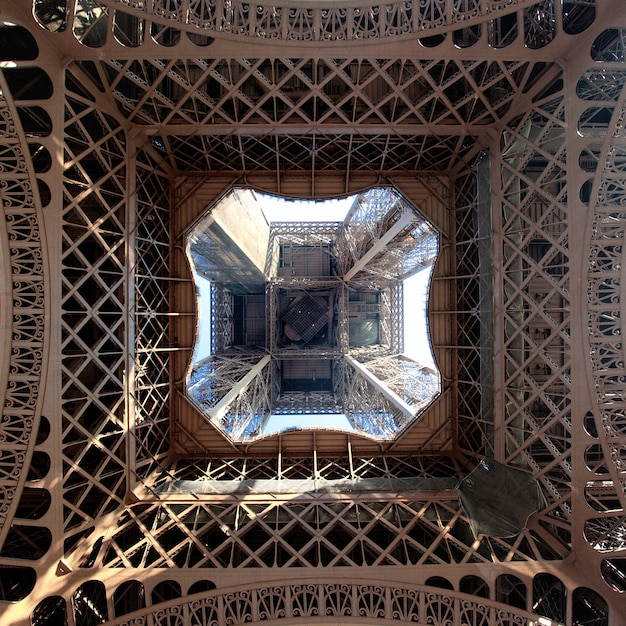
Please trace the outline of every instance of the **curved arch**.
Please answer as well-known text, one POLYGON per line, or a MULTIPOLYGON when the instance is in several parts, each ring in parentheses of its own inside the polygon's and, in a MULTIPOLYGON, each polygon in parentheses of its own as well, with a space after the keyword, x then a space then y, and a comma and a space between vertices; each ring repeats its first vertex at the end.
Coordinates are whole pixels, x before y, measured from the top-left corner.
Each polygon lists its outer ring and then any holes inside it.
POLYGON ((148 618, 156 625, 166 624, 169 618, 191 625, 226 623, 273 623, 280 624, 311 623, 336 623, 337 619, 348 617, 355 623, 372 626, 387 622, 401 622, 419 625, 439 623, 435 620, 450 620, 445 622, 457 626, 466 623, 488 623, 493 626, 536 621, 537 615, 482 598, 434 587, 385 585, 376 582, 334 583, 307 582, 303 580, 295 584, 279 582, 251 587, 218 589, 161 603, 108 622, 112 626, 119 626, 137 623, 148 618))
POLYGON ((19 502, 36 438, 31 435, 37 432, 43 399, 40 389, 47 359, 49 322, 46 316, 46 254, 42 246, 43 228, 37 184, 17 109, 8 96, 10 92, 4 77, 0 75, 0 134, 5 147, 0 168, 0 195, 3 209, 0 226, 0 265, 4 271, 0 283, 12 297, 4 299, 2 317, 13 320, 6 327, 6 336, 0 338, 4 347, 0 380, 7 386, 0 390, 0 397, 4 397, 1 420, 0 455, 4 462, 0 474, 0 547, 4 543, 19 502))
MULTIPOLYGON (((179 3, 175 5, 162 2, 154 2, 131 6, 122 0, 102 0, 102 6, 129 14, 138 19, 148 19, 156 26, 167 29, 175 25, 177 30, 191 32, 204 31, 223 38, 241 37, 309 43, 345 41, 360 41, 376 38, 393 38, 414 36, 420 33, 441 33, 460 29, 466 31, 482 23, 530 8, 537 3, 532 0, 514 0, 494 6, 492 0, 476 0, 471 3, 460 3, 456 0, 442 0, 418 4, 399 2, 378 4, 364 1, 346 6, 329 7, 323 4, 306 7, 294 0, 284 0, 276 5, 247 4, 242 2, 232 2, 226 10, 214 2, 179 3)), ((543 34, 553 28, 554 14, 543 15, 537 10, 528 20, 527 31, 531 32, 530 39, 539 48, 552 41, 543 34)), ((50 22, 58 29, 58 16, 50 22)), ((105 19, 103 12, 96 17, 101 21, 105 19)))

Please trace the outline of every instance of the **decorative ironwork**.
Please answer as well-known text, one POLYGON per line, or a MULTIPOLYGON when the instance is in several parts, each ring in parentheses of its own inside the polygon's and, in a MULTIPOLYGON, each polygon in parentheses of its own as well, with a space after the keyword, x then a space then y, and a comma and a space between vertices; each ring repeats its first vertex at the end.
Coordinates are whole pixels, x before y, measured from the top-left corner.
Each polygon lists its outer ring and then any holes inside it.
MULTIPOLYGON (((270 6, 197 0, 147 2, 35 1, 32 13, 20 3, 3 3, 0 150, 2 321, 0 473, 1 477, 0 621, 11 623, 213 623, 292 619, 524 624, 544 620, 607 626, 623 618, 624 564, 624 457, 626 426, 622 288, 625 228, 624 70, 626 37, 619 1, 436 0, 417 3, 270 6), (356 434, 295 432, 238 445, 213 430, 181 435, 194 408, 178 396, 193 346, 195 299, 177 238, 225 190, 237 184, 310 199, 358 193, 380 184, 394 186, 437 225, 445 254, 434 268, 430 320, 445 386, 432 411, 393 441, 373 442, 356 434), (464 476, 475 458, 485 454, 529 470, 542 483, 548 506, 528 519, 528 528, 511 540, 471 535, 464 511, 442 493, 399 498, 381 491, 367 496, 234 498, 228 502, 157 491, 168 481, 464 476), (232 42, 243 42, 249 49, 232 59, 232 42)), ((382 347, 351 348, 358 364, 396 365, 399 340, 401 290, 384 276, 385 266, 358 289, 379 289, 382 347)), ((402 418, 401 403, 370 394, 368 373, 346 365, 333 395, 362 394, 383 429, 402 418)), ((224 318, 213 343, 226 353, 233 348, 230 294, 215 292, 214 308, 224 318)), ((348 319, 343 316, 325 353, 315 356, 338 362, 349 348, 348 319)), ((312 411, 331 396, 295 394, 312 411)), ((389 366, 388 391, 406 400, 389 366)), ((273 290, 305 288, 281 277, 273 290)), ((296 348, 289 358, 311 356, 296 348)))
MULTIPOLYGON (((218 0, 184 0, 174 3, 163 0, 151 2, 131 2, 127 0, 100 0, 97 9, 88 2, 80 2, 75 14, 73 34, 85 45, 97 47, 104 43, 109 8, 116 27, 115 35, 119 43, 135 47, 140 41, 146 19, 162 28, 175 28, 188 31, 262 39, 310 42, 362 41, 374 38, 388 38, 410 35, 427 35, 432 32, 457 28, 468 30, 488 20, 500 19, 520 10, 525 10, 529 47, 546 46, 553 39, 555 18, 550 2, 536 3, 526 0, 425 0, 416 5, 405 1, 388 4, 367 4, 347 7, 339 6, 301 7, 298 3, 279 6, 235 1, 225 2, 218 0), (132 16, 135 20, 119 19, 118 14, 132 16)), ((46 11, 36 5, 36 15, 42 24, 54 32, 63 29, 66 23, 64 7, 58 6, 56 11, 46 11)), ((590 18, 586 15, 582 21, 585 26, 590 18)), ((582 0, 571 4, 585 6, 582 0)))
POLYGON ((41 208, 32 168, 27 155, 23 131, 13 102, 8 99, 9 90, 3 78, 0 82, 0 142, 3 146, 0 156, 0 198, 2 205, 0 228, 0 249, 3 258, 2 269, 5 288, 0 315, 8 332, 4 333, 3 364, 4 379, 0 381, 0 397, 3 401, 0 424, 0 544, 6 540, 23 486, 34 444, 42 406, 42 379, 47 352, 46 293, 46 253, 42 242, 41 208))

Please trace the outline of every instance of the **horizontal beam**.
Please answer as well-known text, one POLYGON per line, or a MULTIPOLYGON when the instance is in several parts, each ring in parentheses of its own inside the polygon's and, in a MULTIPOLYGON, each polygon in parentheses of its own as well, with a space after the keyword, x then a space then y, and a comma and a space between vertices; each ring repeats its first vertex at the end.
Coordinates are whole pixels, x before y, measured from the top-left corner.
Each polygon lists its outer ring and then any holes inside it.
POLYGON ((339 136, 436 136, 457 137, 464 136, 477 137, 485 134, 488 128, 483 124, 412 124, 400 125, 391 123, 381 124, 347 124, 342 121, 326 124, 302 121, 301 123, 252 123, 202 124, 149 124, 141 125, 141 130, 148 136, 249 136, 312 136, 316 135, 339 136))

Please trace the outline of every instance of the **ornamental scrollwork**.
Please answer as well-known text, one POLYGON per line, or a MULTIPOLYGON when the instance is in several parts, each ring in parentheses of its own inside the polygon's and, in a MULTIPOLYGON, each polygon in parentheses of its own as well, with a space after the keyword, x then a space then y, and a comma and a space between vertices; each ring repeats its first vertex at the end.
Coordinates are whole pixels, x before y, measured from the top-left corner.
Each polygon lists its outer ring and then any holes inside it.
POLYGON ((305 617, 319 615, 319 599, 317 586, 313 585, 296 585, 292 591, 293 615, 297 617, 305 617))
MULTIPOLYGON (((217 34, 311 42, 320 41, 353 41, 434 33, 438 29, 451 27, 468 28, 480 22, 498 17, 498 12, 509 14, 518 9, 521 0, 400 0, 394 2, 376 3, 345 7, 328 6, 304 7, 290 1, 285 4, 268 4, 238 0, 224 0, 221 4, 214 0, 155 0, 151 2, 132 2, 128 0, 100 0, 108 9, 131 14, 140 19, 149 19, 165 28, 176 28, 213 35, 217 34)), ((102 17, 98 14, 89 15, 77 9, 83 27, 74 29, 74 34, 79 40, 94 44, 89 38, 89 26, 102 17)), ((531 26, 541 32, 549 32, 554 27, 552 15, 537 11, 531 26)), ((36 17, 44 27, 53 32, 59 29, 53 18, 37 11, 36 17)), ((537 45, 546 45, 550 41, 539 38, 537 45)))
POLYGON ((191 602, 189 606, 190 612, 190 622, 191 626, 218 626, 219 622, 219 614, 217 600, 212 598, 191 602))
MULTIPOLYGON (((426 617, 426 623, 436 626, 453 626, 455 622, 454 615, 453 598, 432 593, 426 593, 425 611, 426 617)), ((465 610, 469 608, 466 603, 465 610)))
POLYGON ((361 586, 358 591, 359 604, 358 615, 371 618, 385 618, 385 601, 384 588, 379 586, 361 586))
POLYGON ((184 626, 184 617, 182 613, 182 607, 174 606, 155 612, 154 617, 154 626, 184 626))
POLYGON ((480 626, 520 626, 534 621, 533 614, 513 607, 504 608, 496 602, 460 593, 452 590, 429 587, 403 587, 329 582, 289 585, 278 584, 235 591, 210 590, 202 594, 196 594, 143 609, 123 622, 123 626, 136 626, 146 624, 177 626, 183 622, 196 626, 236 625, 250 622, 291 620, 306 617, 316 617, 316 621, 326 618, 334 623, 338 617, 358 616, 369 620, 392 619, 401 622, 427 624, 433 626, 459 626, 470 623, 480 626), (332 603, 332 611, 320 614, 317 610, 320 602, 327 608, 332 603))
POLYGON ((287 616, 286 603, 284 589, 277 587, 263 589, 258 591, 259 619, 264 620, 273 620, 287 616))
POLYGON ((252 607, 251 591, 242 591, 237 593, 227 594, 224 599, 225 622, 227 626, 235 626, 240 624, 244 624, 253 620, 252 607))
POLYGON ((350 585, 340 584, 337 585, 328 585, 325 590, 326 608, 326 615, 343 616, 352 615, 351 589, 350 585))
POLYGON ((9 360, 6 380, 2 381, 4 397, 0 422, 0 530, 6 530, 5 524, 10 523, 11 508, 17 504, 19 481, 25 466, 33 429, 35 427, 43 367, 45 324, 44 313, 45 299, 43 251, 33 186, 24 152, 12 112, 6 100, 0 98, 0 204, 2 208, 0 230, 0 243, 8 249, 9 263, 4 267, 11 290, 7 313, 12 317, 11 344, 6 354, 9 360))
POLYGON ((419 622, 421 613, 420 606, 420 595, 417 591, 408 589, 392 589, 392 602, 391 606, 392 610, 391 614, 394 620, 399 620, 403 622, 419 622))

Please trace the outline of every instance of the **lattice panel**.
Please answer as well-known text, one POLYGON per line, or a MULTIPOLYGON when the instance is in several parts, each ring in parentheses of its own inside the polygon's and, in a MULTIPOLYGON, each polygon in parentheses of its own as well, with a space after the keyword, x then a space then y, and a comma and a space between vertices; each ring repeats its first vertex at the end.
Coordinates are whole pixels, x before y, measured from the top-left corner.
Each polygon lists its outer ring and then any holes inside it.
POLYGON ((69 92, 65 104, 66 162, 64 185, 63 234, 63 390, 63 423, 64 521, 66 534, 72 537, 65 547, 73 546, 99 516, 121 505, 126 486, 126 442, 124 369, 126 365, 126 236, 126 140, 123 132, 113 118, 96 109, 79 94, 69 92))
MULTIPOLYGON (((348 136, 325 132, 311 132, 311 126, 307 125, 308 135, 292 135, 287 132, 278 137, 270 134, 262 135, 205 136, 198 134, 187 137, 159 136, 152 140, 162 146, 175 159, 176 167, 182 171, 239 172, 243 170, 249 172, 321 172, 352 171, 356 173, 422 171, 446 171, 451 169, 476 149, 476 137, 441 136, 431 133, 423 136, 407 135, 390 135, 377 129, 373 134, 352 133, 348 136)), ((313 188, 312 195, 327 195, 320 190, 313 188)))
POLYGON ((474 538, 456 500, 390 501, 364 498, 356 501, 309 502, 305 499, 298 503, 245 503, 203 504, 199 502, 155 505, 127 510, 111 540, 106 542, 102 565, 113 567, 142 567, 275 568, 307 568, 323 566, 394 566, 414 564, 490 563, 511 560, 535 560, 538 556, 532 536, 526 531, 514 539, 474 538))
POLYGON ((476 146, 466 135, 474 135, 506 113, 521 92, 527 90, 543 68, 524 62, 494 62, 486 66, 482 61, 449 62, 429 61, 279 59, 270 62, 259 59, 235 61, 215 59, 203 61, 111 61, 110 67, 101 67, 95 75, 91 65, 84 69, 100 85, 107 85, 126 116, 137 123, 162 126, 169 123, 191 127, 210 124, 211 134, 195 133, 179 137, 166 133, 152 139, 153 144, 175 158, 180 171, 252 170, 307 171, 343 170, 364 171, 448 170, 476 146), (433 128, 419 137, 410 132, 393 135, 379 131, 381 123, 433 128), (287 124, 307 130, 304 134, 274 136, 261 130, 277 124, 287 124), (462 137, 434 132, 440 126, 463 127, 462 137), (327 129, 358 125, 358 130, 343 136, 327 129), (125 80, 108 84, 111 73, 126 74, 125 80))
POLYGON ((431 402, 434 397, 439 393, 440 386, 439 375, 423 367, 407 358, 402 358, 394 355, 372 359, 365 364, 367 369, 416 410, 431 402))
POLYGON ((363 430, 376 437, 389 438, 405 425, 407 418, 392 402, 378 392, 371 382, 349 364, 342 362, 340 368, 343 372, 342 376, 336 376, 337 386, 335 390, 335 395, 343 399, 344 408, 349 420, 354 424, 355 428, 363 430))
POLYGON ((458 365, 457 380, 457 413, 458 445, 468 455, 480 454, 491 445, 491 432, 487 423, 483 421, 481 366, 481 336, 492 334, 492 329, 485 326, 480 309, 481 296, 478 219, 478 197, 476 175, 475 171, 461 173, 455 182, 455 218, 456 230, 455 234, 456 270, 456 303, 457 361, 458 365))
POLYGON ((505 458, 508 463, 520 462, 531 467, 554 504, 549 514, 565 524, 572 516, 569 495, 571 480, 571 387, 570 364, 571 360, 568 222, 566 195, 565 123, 563 98, 559 93, 538 99, 533 109, 515 121, 502 135, 501 177, 502 181, 502 245, 503 260, 502 283, 504 316, 503 323, 505 395, 502 405, 496 409, 504 412, 504 422, 506 427, 505 458))
POLYGON ((170 317, 172 306, 170 299, 171 248, 169 226, 170 213, 169 209, 170 193, 168 173, 157 154, 149 150, 137 153, 135 161, 137 181, 135 227, 132 238, 134 266, 129 267, 130 279, 134 276, 134 297, 135 307, 134 330, 135 349, 133 357, 134 389, 129 415, 133 425, 135 468, 139 476, 149 476, 152 472, 161 471, 169 451, 171 355, 176 349, 172 344, 170 317))
POLYGON ((247 385, 243 386, 237 394, 219 414, 213 415, 211 411, 217 409, 223 399, 227 397, 229 392, 240 384, 251 370, 260 363, 260 354, 244 354, 233 352, 212 356, 195 366, 191 373, 187 390, 188 395, 197 405, 200 410, 207 413, 207 417, 233 439, 239 441, 253 438, 258 435, 271 411, 276 394, 276 390, 273 384, 275 364, 269 364, 261 369, 247 385))
POLYGON ((196 124, 256 126, 279 123, 304 124, 358 124, 362 126, 383 123, 430 125, 482 125, 492 123, 507 111, 526 77, 527 63, 497 61, 487 64, 482 61, 426 62, 387 60, 369 61, 283 58, 272 61, 261 59, 224 60, 216 59, 177 61, 111 61, 102 67, 100 79, 107 84, 111 66, 130 83, 122 87, 112 83, 110 88, 121 109, 130 121, 140 124, 196 124))
POLYGON ((278 477, 292 479, 342 479, 389 477, 423 477, 460 476, 464 475, 455 459, 446 455, 400 456, 381 456, 363 457, 351 456, 346 447, 346 453, 335 457, 309 456, 284 456, 250 460, 235 458, 226 458, 202 460, 193 460, 180 459, 172 463, 169 476, 161 476, 161 480, 177 479, 236 480, 266 479, 278 477))

